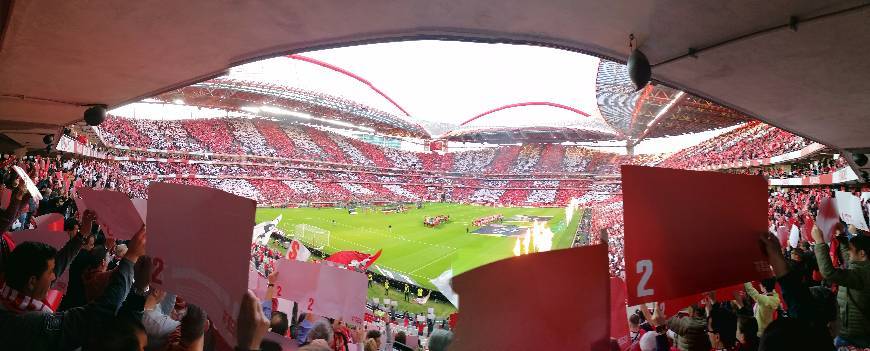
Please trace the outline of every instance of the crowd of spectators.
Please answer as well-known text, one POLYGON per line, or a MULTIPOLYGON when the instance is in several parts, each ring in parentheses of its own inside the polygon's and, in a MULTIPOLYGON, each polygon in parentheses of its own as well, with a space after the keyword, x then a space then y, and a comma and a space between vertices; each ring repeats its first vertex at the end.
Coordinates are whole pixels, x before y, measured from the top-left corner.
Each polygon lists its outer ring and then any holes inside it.
POLYGON ((500 174, 510 173, 512 167, 516 161, 520 154, 521 147, 510 145, 495 148, 495 154, 486 171, 487 173, 500 174))
POLYGON ((810 145, 810 141, 777 128, 758 122, 749 122, 742 126, 713 138, 704 141, 697 145, 681 150, 662 162, 659 166, 663 167, 687 169, 724 164, 733 162, 754 160, 776 156, 800 150, 810 145))
MULTIPOLYGON (((171 297, 187 314, 173 319, 173 309, 158 308, 167 297, 161 291, 147 292, 151 274, 144 259, 144 233, 121 246, 102 236, 88 213, 82 213, 81 234, 70 227, 72 241, 58 253, 29 242, 10 247, 5 237, 0 242, 0 264, 5 275, 2 288, 13 289, 30 299, 26 307, 16 309, 17 301, 0 303, 0 345, 14 349, 112 349, 110 342, 138 335, 171 350, 189 349, 204 342, 209 319, 199 306, 183 306, 182 297, 171 297), (70 296, 57 314, 40 299, 52 282, 40 276, 60 273, 68 266, 71 272, 70 296), (84 328, 70 326, 76 323, 91 323, 102 331, 99 339, 83 334, 84 328), (123 319, 129 313, 146 326, 123 319), (86 251, 77 266, 79 247, 86 251), (114 311, 100 317, 99 308, 114 311)), ((629 321, 639 350, 694 349, 740 350, 781 341, 798 345, 779 349, 832 349, 831 344, 851 349, 870 347, 870 316, 861 308, 868 305, 870 238, 851 226, 832 241, 833 249, 820 242, 811 250, 807 241, 781 249, 776 239, 761 239, 776 274, 776 281, 763 282, 761 293, 748 285, 744 288, 749 299, 737 298, 733 304, 707 303, 707 309, 691 306, 686 317, 666 318, 662 309, 643 310, 629 321), (649 347, 650 338, 669 348, 649 347), (840 320, 835 329, 827 329, 830 322, 840 320), (768 303, 775 297, 786 304, 768 303), (783 294, 773 292, 777 283, 783 294)), ((31 216, 56 211, 68 218, 77 215, 70 194, 82 187, 119 190, 144 199, 148 180, 131 179, 130 175, 209 175, 221 178, 171 178, 166 181, 209 186, 263 202, 309 201, 343 199, 365 201, 388 198, 418 199, 428 193, 423 178, 402 173, 371 174, 341 169, 309 169, 261 165, 181 163, 60 158, 20 158, 4 156, 0 170, 3 189, 11 191, 11 217, 4 230, 29 228, 31 216), (19 164, 32 174, 47 199, 37 205, 30 201, 9 166, 19 164), (232 176, 265 176, 299 178, 295 180, 245 179, 232 176)), ((587 233, 607 232, 611 276, 625 277, 621 188, 618 183, 586 183, 573 179, 507 179, 445 178, 435 176, 428 184, 448 181, 457 185, 450 196, 474 202, 518 204, 550 203, 569 194, 590 210, 581 217, 581 230, 587 233)), ((163 121, 129 123, 116 121, 107 129, 118 142, 137 138, 156 148, 192 150, 200 145, 211 151, 218 149, 246 150, 256 154, 278 152, 253 124, 236 121, 196 133, 179 134, 178 125, 164 125, 163 121), (216 141, 225 132, 248 141, 226 145, 216 141), (160 134, 143 132, 144 124, 160 130, 160 134)), ((451 156, 450 168, 477 171, 469 164, 483 164, 492 173, 509 170, 531 173, 556 152, 540 145, 460 152, 451 156)), ((832 187, 771 188, 768 215, 771 226, 802 226, 817 214, 820 199, 831 196, 832 187)), ((610 172, 621 164, 656 164, 660 156, 630 158, 604 154, 577 147, 558 147, 563 150, 562 167, 610 172), (585 163, 568 158, 585 153, 588 157, 585 163)), ((807 145, 785 133, 751 125, 734 130, 759 144, 776 143, 784 150, 799 149, 807 145)), ((367 154, 348 140, 319 131, 307 134, 314 145, 324 145, 323 137, 333 142, 322 149, 332 157, 336 151, 355 164, 367 154)), ((310 333, 334 350, 336 336, 376 345, 380 337, 349 337, 341 323, 325 323, 311 316, 310 333)), ((844 166, 843 159, 821 158, 789 165, 790 176, 822 175, 844 166)), ((267 276, 275 270, 274 263, 281 253, 257 244, 251 246, 252 265, 267 276)), ((738 152, 730 149, 749 146, 740 141, 729 146, 704 149, 704 160, 718 159, 720 152, 741 159, 767 157, 766 145, 752 152, 738 152)), ((699 159, 683 155, 665 161, 689 166, 699 159)), ((473 225, 480 226, 503 219, 498 215, 474 219, 473 225)), ((596 244, 598 235, 589 235, 577 244, 596 244)), ((419 160, 403 162, 410 169, 426 163, 419 160)), ((239 316, 240 328, 251 328, 245 317, 239 316)), ((246 295, 244 305, 257 300, 246 295)), ((397 318, 387 317, 387 326, 397 318)), ((388 150, 383 157, 393 160, 388 150)))
POLYGON ((226 121, 218 119, 197 119, 195 120, 185 120, 180 122, 188 134, 208 149, 211 153, 226 154, 245 154, 234 139, 227 125, 226 121))
POLYGON ((529 173, 533 170, 540 160, 544 147, 542 144, 526 144, 521 147, 515 163, 510 173, 529 173))
POLYGON ((267 141, 250 120, 233 119, 227 122, 235 138, 246 151, 247 154, 253 155, 274 157, 279 155, 272 147, 270 147, 267 141))
POLYGON ((565 147, 560 144, 544 144, 541 153, 540 159, 534 172, 537 173, 553 173, 562 171, 562 163, 565 152, 565 147))
POLYGON ((532 204, 552 204, 556 202, 556 195, 559 190, 553 189, 535 189, 530 191, 527 198, 525 202, 532 204))

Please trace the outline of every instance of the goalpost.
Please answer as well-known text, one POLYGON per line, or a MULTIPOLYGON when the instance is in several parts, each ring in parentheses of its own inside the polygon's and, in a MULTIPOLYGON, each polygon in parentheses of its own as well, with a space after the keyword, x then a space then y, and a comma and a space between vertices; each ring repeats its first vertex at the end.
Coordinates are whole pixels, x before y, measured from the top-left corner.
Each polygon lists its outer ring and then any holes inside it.
POLYGON ((311 247, 321 250, 329 245, 331 231, 308 224, 296 224, 294 230, 294 232, 296 239, 311 247))

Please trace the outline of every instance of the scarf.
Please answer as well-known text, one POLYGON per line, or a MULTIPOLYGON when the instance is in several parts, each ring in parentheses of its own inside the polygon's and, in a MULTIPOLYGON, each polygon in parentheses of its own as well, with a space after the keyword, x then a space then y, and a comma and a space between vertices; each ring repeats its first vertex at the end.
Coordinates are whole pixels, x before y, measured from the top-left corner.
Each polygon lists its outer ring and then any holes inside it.
POLYGON ((19 314, 27 312, 36 311, 50 313, 54 313, 54 311, 47 305, 43 302, 23 294, 3 283, 0 287, 0 301, 5 309, 9 310, 15 314, 19 314))

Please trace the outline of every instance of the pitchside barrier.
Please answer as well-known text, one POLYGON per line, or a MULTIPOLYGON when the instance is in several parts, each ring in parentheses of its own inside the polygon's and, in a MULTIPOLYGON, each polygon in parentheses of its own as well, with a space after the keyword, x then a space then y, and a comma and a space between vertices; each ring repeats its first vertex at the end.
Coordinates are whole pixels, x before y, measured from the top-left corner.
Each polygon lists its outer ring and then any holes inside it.
POLYGON ((322 249, 329 246, 331 231, 308 224, 296 224, 294 230, 294 232, 296 239, 311 247, 322 249))

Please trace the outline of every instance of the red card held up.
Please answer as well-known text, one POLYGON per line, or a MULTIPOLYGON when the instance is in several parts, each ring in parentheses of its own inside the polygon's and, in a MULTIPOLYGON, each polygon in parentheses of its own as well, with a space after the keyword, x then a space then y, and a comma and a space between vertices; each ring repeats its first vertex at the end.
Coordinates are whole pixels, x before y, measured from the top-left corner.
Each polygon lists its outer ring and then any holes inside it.
POLYGON ((65 220, 62 214, 56 213, 49 213, 36 217, 35 220, 37 228, 46 230, 51 231, 64 231, 64 224, 65 220))
POLYGON ((461 296, 462 314, 472 318, 458 323, 454 341, 450 346, 450 351, 480 350, 609 350, 610 311, 607 249, 604 244, 539 253, 510 258, 485 265, 464 273, 453 278, 453 288, 461 296))
POLYGON ((616 340, 619 345, 621 350, 626 350, 630 343, 626 298, 626 286, 624 281, 618 277, 610 277, 610 296, 611 314, 610 337, 616 340))
POLYGON ((768 231, 768 201, 766 180, 760 176, 736 175, 714 172, 705 172, 623 165, 621 171, 624 203, 626 279, 629 305, 674 299, 748 281, 763 279, 771 275, 769 264, 758 242, 759 236, 768 231))
POLYGON ((124 240, 131 239, 142 227, 143 221, 130 199, 126 194, 117 191, 103 190, 96 190, 85 188, 79 191, 87 208, 93 210, 97 215, 97 222, 102 226, 106 227, 110 235, 116 239, 120 239, 124 240))
POLYGON ((829 243, 834 235, 840 220, 836 207, 835 200, 829 197, 821 199, 817 216, 815 222, 822 232, 825 242, 829 243))

